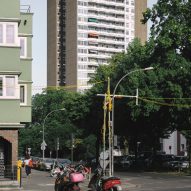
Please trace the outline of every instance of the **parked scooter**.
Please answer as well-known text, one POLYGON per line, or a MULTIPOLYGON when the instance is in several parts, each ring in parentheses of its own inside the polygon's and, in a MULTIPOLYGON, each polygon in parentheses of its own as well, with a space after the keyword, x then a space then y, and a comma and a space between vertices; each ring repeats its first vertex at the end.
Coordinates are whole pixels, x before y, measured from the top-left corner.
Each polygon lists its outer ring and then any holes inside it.
POLYGON ((50 176, 53 177, 57 177, 57 175, 61 172, 60 168, 62 168, 57 161, 54 161, 53 166, 52 164, 52 168, 50 172, 50 176))
POLYGON ((83 169, 78 166, 75 166, 69 165, 62 168, 60 168, 60 173, 58 173, 55 183, 55 191, 80 191, 79 183, 84 181, 84 176, 81 170, 83 169))
POLYGON ((93 176, 92 177, 89 183, 88 188, 92 191, 122 191, 121 183, 120 178, 116 177, 109 177, 103 176, 103 169, 100 167, 96 169, 93 176))

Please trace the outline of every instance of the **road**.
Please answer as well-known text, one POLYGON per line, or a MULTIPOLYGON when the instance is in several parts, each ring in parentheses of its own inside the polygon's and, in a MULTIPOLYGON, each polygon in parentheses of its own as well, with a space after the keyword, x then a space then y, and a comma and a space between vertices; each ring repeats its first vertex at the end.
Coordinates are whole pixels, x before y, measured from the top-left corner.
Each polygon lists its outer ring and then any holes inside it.
MULTIPOLYGON (((191 189, 191 177, 187 176, 181 176, 177 174, 159 173, 139 173, 121 172, 117 172, 115 175, 120 177, 122 181, 122 186, 124 191, 126 190, 131 191, 190 191, 191 189)), ((47 172, 32 170, 32 172, 31 177, 27 178, 25 174, 23 174, 23 177, 22 182, 23 180, 22 189, 20 190, 29 191, 54 191, 54 178, 50 177, 48 172, 47 172)), ((87 187, 88 181, 87 179, 84 183, 80 184, 82 191, 87 191, 87 187)))

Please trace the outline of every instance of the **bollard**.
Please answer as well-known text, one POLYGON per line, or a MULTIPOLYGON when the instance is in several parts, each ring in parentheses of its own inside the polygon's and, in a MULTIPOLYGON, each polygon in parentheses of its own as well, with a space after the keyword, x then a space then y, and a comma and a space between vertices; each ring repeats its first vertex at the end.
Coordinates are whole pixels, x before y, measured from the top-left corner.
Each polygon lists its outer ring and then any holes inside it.
POLYGON ((18 160, 17 163, 17 180, 21 188, 21 172, 22 170, 21 169, 22 165, 22 161, 20 160, 18 160))

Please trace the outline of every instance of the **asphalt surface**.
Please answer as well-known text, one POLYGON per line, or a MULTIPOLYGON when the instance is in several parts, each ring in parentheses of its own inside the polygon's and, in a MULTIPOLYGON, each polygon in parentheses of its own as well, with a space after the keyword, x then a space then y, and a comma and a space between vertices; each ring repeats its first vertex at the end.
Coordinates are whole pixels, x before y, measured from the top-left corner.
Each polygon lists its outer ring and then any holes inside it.
MULTIPOLYGON (((141 173, 137 172, 133 173, 127 172, 119 172, 115 173, 115 175, 121 178, 123 190, 124 191, 128 190, 129 191, 191 191, 191 176, 185 176, 178 173, 141 173)), ((54 191, 54 178, 50 177, 49 173, 47 172, 42 171, 32 170, 32 173, 30 177, 26 177, 26 176, 23 172, 22 179, 22 188, 20 189, 19 190, 26 191, 54 191)), ((88 180, 86 180, 82 183, 80 183, 81 190, 83 191, 87 191, 88 180)))

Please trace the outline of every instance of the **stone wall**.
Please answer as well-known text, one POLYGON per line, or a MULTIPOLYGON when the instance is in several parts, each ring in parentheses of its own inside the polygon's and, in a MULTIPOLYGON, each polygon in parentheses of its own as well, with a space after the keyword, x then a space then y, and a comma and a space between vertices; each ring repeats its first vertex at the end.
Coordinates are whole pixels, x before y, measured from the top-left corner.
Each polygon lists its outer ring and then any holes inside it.
MULTIPOLYGON (((11 159, 12 164, 10 165, 16 165, 18 158, 18 130, 13 130, 9 129, 3 130, 1 128, 0 132, 0 136, 4 139, 10 143, 11 143, 12 147, 12 161, 11 159)), ((9 149, 11 149, 10 147, 9 149)))

